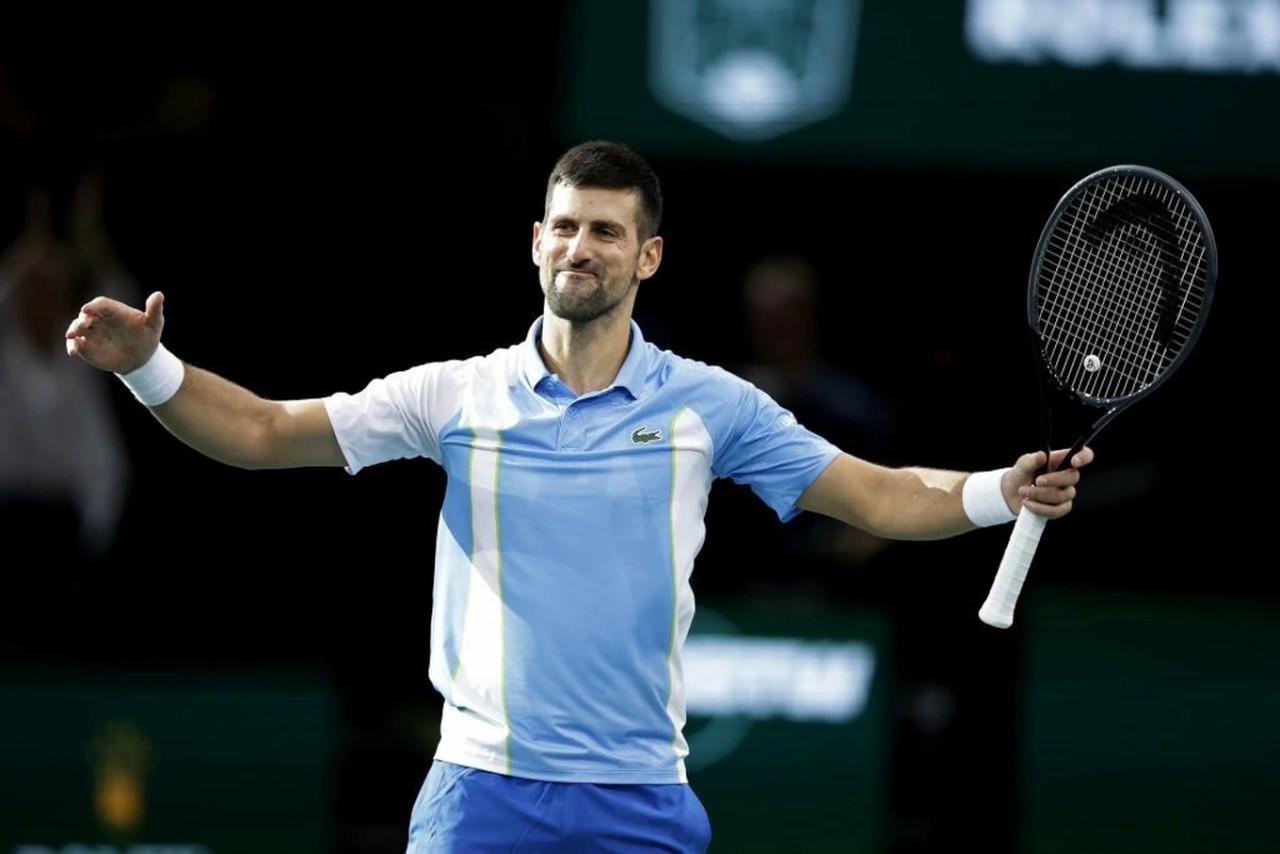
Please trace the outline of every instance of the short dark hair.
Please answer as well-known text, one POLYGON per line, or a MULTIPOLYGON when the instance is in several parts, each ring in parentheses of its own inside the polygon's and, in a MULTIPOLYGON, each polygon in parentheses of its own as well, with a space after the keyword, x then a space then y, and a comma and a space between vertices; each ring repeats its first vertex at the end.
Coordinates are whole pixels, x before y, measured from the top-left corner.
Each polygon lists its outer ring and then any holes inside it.
POLYGON ((637 226, 642 239, 647 239, 657 234, 661 223, 663 208, 662 192, 658 177, 646 159, 624 144, 602 140, 592 140, 575 145, 563 154, 556 163, 547 182, 544 210, 549 210, 552 194, 557 185, 580 188, 594 188, 616 190, 633 190, 638 193, 640 200, 637 226))

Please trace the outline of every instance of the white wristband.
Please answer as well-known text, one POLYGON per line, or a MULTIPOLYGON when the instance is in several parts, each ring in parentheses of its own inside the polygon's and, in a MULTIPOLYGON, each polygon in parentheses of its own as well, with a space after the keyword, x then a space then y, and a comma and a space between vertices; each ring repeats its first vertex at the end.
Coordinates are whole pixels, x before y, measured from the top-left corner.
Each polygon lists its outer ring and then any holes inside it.
POLYGON ((148 361, 138 368, 126 374, 116 374, 132 392, 138 401, 149 407, 159 406, 170 399, 178 390, 184 378, 185 370, 183 362, 169 351, 161 342, 148 361))
POLYGON ((1001 488, 1001 480, 1008 468, 971 473, 962 487, 962 500, 965 513, 973 524, 980 527, 988 527, 1013 521, 1018 517, 1008 507, 1001 488))

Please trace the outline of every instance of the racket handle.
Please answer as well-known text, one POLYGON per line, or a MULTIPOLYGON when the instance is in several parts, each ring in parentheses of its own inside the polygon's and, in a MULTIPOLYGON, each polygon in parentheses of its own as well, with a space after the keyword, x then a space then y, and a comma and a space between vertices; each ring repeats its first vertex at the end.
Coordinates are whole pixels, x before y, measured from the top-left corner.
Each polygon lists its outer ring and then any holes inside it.
POLYGON ((989 625, 999 628, 1007 628, 1012 625, 1015 607, 1027 573, 1048 518, 1033 513, 1024 506, 1020 511, 988 595, 979 612, 980 619, 989 625))

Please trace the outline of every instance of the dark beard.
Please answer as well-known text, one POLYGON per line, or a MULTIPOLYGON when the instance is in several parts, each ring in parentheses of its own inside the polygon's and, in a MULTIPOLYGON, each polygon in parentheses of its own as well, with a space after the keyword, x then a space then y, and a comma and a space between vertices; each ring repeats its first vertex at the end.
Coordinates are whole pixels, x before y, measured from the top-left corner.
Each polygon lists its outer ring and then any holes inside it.
POLYGON ((577 298, 565 301, 563 292, 557 289, 553 280, 546 292, 547 305, 554 315, 573 324, 585 325, 613 311, 622 301, 626 294, 625 290, 615 299, 611 298, 606 287, 601 283, 587 298, 577 298))

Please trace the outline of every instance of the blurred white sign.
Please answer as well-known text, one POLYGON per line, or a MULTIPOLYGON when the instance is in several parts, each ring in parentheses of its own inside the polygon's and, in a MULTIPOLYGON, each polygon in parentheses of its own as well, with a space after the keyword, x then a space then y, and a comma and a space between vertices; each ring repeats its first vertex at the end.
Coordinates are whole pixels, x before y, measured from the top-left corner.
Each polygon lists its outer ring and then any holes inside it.
POLYGON ((840 112, 848 103, 852 82, 861 0, 651 0, 649 81, 654 97, 662 105, 729 138, 741 141, 757 141, 774 137, 840 112))
POLYGON ((1109 63, 1131 68, 1207 73, 1280 73, 1280 0, 1048 0, 967 0, 964 38, 971 53, 990 63, 1053 64, 1086 67, 1109 63))
POLYGON ((795 639, 717 635, 692 635, 686 643, 684 660, 688 710, 691 715, 743 715, 756 719, 777 717, 795 721, 844 722, 856 718, 866 706, 875 667, 875 655, 870 645, 862 642, 828 642, 795 639))

